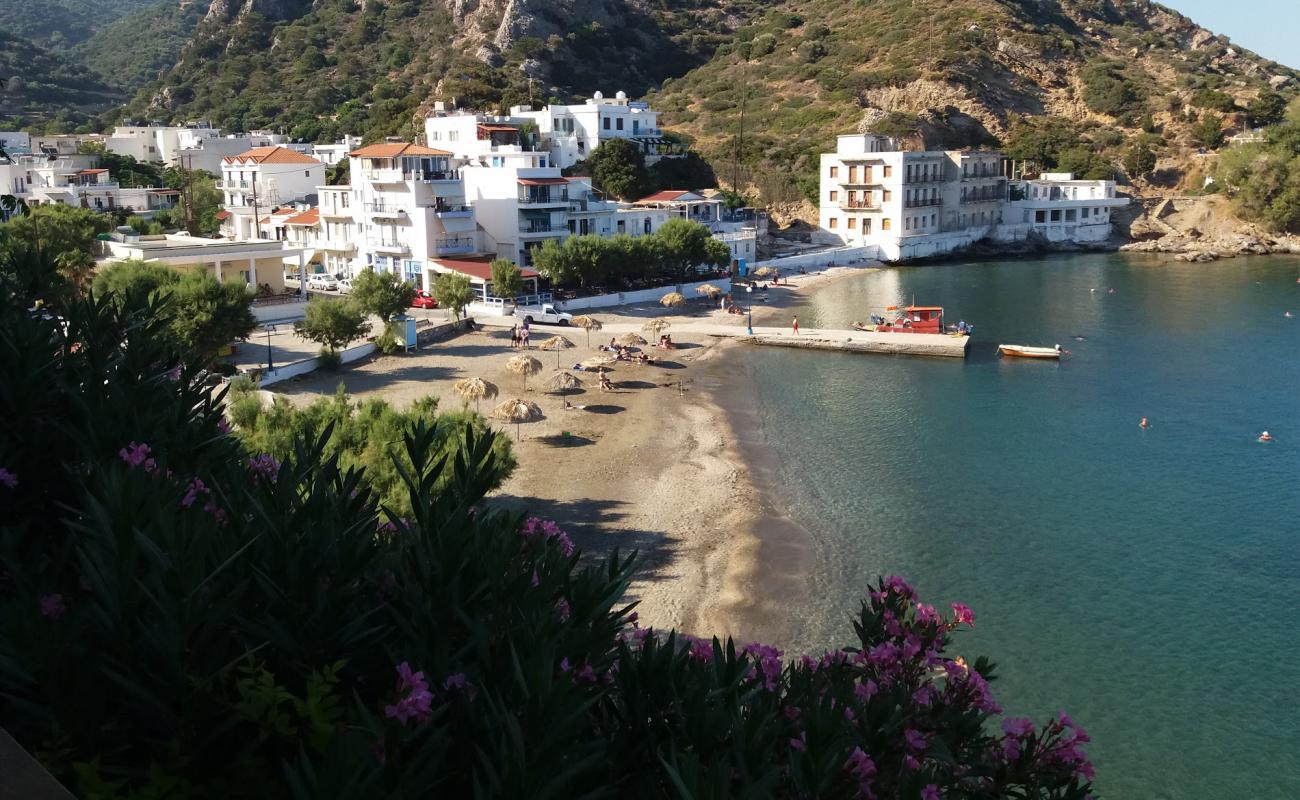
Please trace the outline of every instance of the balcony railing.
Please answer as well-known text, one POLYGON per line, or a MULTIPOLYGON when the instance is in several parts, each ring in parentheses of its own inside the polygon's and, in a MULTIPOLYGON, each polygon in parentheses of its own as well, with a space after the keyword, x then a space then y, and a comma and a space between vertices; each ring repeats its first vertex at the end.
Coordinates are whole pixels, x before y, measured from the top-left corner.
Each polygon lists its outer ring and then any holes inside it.
POLYGON ((455 215, 472 213, 472 207, 466 204, 460 203, 446 203, 440 200, 434 206, 435 214, 439 216, 446 215, 455 215))
POLYGON ((406 214, 406 210, 394 204, 388 203, 366 203, 364 206, 366 212, 378 216, 398 216, 406 214))
POLYGON ((937 175, 932 174, 924 177, 916 174, 909 178, 904 181, 909 184, 930 183, 937 183, 946 181, 944 176, 942 173, 937 175))
POLYGON ((879 203, 858 201, 846 202, 841 204, 841 208, 853 210, 880 211, 881 207, 879 203))
POLYGON ((216 187, 218 190, 231 191, 251 190, 251 182, 247 181, 230 181, 228 182, 218 183, 216 187))
POLYGON ((553 193, 547 192, 520 192, 518 196, 518 202, 521 204, 532 205, 562 205, 568 202, 567 192, 563 191, 553 193))
POLYGON ((932 207, 941 205, 942 201, 938 198, 932 199, 921 199, 905 201, 904 206, 906 208, 932 207))
POLYGON ((475 248, 475 242, 474 237, 469 236, 465 237, 448 237, 434 241, 433 248, 435 254, 466 253, 472 252, 475 248))
POLYGON ((521 226, 520 231, 523 234, 544 233, 548 233, 560 230, 560 228, 548 222, 531 222, 521 226))
POLYGON ((410 247, 405 243, 392 240, 380 239, 367 239, 367 244, 369 248, 373 250, 403 254, 410 252, 410 247))

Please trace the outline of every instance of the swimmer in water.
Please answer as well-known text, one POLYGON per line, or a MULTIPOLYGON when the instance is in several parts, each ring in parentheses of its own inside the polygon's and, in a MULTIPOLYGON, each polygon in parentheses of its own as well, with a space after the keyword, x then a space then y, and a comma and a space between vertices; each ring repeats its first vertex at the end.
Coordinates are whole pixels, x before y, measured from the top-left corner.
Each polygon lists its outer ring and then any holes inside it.
POLYGON ((1140 421, 1139 426, 1140 428, 1145 429, 1149 427, 1149 423, 1147 418, 1143 417, 1140 421))
POLYGON ((1259 435, 1258 440, 1260 442, 1269 442, 1273 441, 1273 437, 1269 433, 1268 431, 1264 431, 1259 435))
POLYGON ((1077 336, 1073 337, 1076 341, 1084 341, 1087 339, 1083 336, 1077 336))
POLYGON ((1113 294, 1117 292, 1116 291, 1114 288, 1110 288, 1108 291, 1109 294, 1113 294))
POLYGON ((1291 311, 1287 311, 1284 313, 1284 317, 1288 318, 1292 318, 1294 316, 1292 312, 1291 311))

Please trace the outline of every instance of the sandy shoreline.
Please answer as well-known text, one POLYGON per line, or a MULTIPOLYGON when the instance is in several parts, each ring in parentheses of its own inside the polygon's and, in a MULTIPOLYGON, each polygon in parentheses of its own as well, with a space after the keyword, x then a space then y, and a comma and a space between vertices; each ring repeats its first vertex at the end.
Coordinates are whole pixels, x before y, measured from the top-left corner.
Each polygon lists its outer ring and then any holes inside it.
MULTIPOLYGON (((437 344, 411 355, 379 356, 334 374, 315 374, 276 385, 274 390, 299 405, 333 393, 341 382, 355 399, 382 397, 400 408, 425 395, 437 396, 443 410, 463 404, 450 388, 455 381, 475 374, 499 385, 500 398, 482 404, 485 415, 497 401, 518 396, 539 403, 546 418, 523 426, 515 450, 519 466, 490 502, 557 520, 588 555, 640 552, 640 570, 626 600, 638 602, 643 624, 707 635, 733 635, 742 640, 783 641, 790 624, 781 600, 803 591, 812 561, 811 538, 772 503, 774 476, 763 451, 762 431, 748 378, 726 353, 742 344, 706 336, 673 336, 683 346, 673 351, 648 350, 662 359, 660 366, 613 365, 614 392, 600 393, 590 373, 578 373, 588 384, 567 399, 586 410, 564 408, 562 396, 545 391, 545 377, 595 354, 582 330, 534 329, 533 344, 559 332, 576 346, 560 353, 531 350, 545 368, 523 388, 519 377, 505 371, 505 361, 515 354, 505 330, 491 328, 437 344)), ((769 290, 767 304, 754 304, 754 321, 774 324, 810 290, 864 270, 863 265, 792 277, 791 287, 769 290)), ((595 314, 604 323, 641 322, 649 315, 675 320, 713 318, 744 324, 694 302, 683 314, 642 307, 595 314)), ((514 439, 515 427, 493 422, 514 439)))

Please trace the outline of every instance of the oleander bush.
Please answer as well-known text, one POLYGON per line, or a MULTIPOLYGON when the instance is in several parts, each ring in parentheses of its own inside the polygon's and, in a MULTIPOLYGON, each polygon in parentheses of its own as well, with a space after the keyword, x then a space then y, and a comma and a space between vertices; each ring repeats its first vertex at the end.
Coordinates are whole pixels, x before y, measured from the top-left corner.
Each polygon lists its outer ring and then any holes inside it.
POLYGON ((993 720, 1001 710, 989 692, 994 667, 984 659, 964 661, 949 652, 955 632, 975 619, 960 603, 941 615, 898 577, 869 588, 845 648, 789 659, 771 646, 698 639, 638 626, 634 607, 621 601, 636 564, 635 557, 583 558, 554 522, 494 510, 486 496, 496 473, 495 435, 465 425, 455 450, 439 449, 440 423, 416 419, 401 432, 400 474, 410 511, 400 515, 380 499, 366 468, 344 466, 326 430, 296 436, 282 457, 247 450, 225 421, 222 398, 200 384, 197 363, 165 347, 166 299, 155 297, 137 309, 91 297, 63 305, 57 317, 29 315, 25 303, 5 296, 0 327, 0 721, 77 795, 88 798, 471 798, 674 797, 1083 798, 1092 770, 1080 748, 1088 736, 1062 714, 1037 726, 1024 719, 993 720))

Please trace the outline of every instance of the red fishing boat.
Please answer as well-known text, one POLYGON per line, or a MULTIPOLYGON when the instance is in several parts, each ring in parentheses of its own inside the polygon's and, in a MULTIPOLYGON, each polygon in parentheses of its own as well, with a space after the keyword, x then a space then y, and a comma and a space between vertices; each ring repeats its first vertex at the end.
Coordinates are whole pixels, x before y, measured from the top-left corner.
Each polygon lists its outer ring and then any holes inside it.
MULTIPOLYGON (((875 331, 882 332, 924 333, 937 334, 944 333, 943 320, 944 309, 942 307, 909 305, 903 308, 901 314, 894 320, 876 324, 875 331)), ((897 306, 890 306, 884 309, 888 312, 897 312, 901 309, 897 306)))

